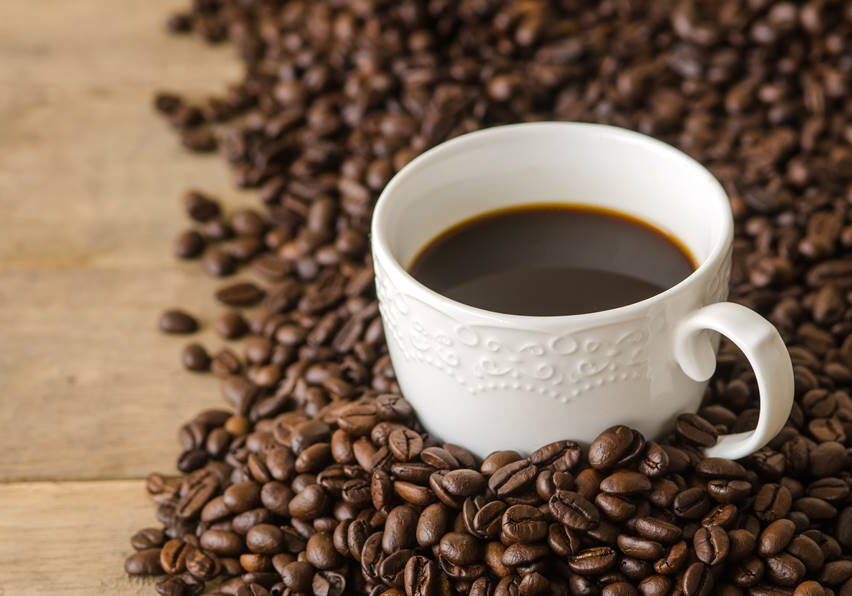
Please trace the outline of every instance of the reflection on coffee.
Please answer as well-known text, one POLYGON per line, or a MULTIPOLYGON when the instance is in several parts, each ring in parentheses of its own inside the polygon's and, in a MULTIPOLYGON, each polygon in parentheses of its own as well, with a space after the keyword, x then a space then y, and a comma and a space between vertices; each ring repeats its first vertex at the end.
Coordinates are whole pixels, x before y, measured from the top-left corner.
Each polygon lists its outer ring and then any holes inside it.
POLYGON ((615 308, 646 299, 675 285, 687 277, 695 268, 691 255, 678 241, 650 224, 622 213, 584 205, 543 203, 525 205, 485 213, 462 222, 443 232, 424 247, 411 264, 410 273, 419 281, 436 292, 462 303, 500 313, 543 316, 580 314, 615 308))

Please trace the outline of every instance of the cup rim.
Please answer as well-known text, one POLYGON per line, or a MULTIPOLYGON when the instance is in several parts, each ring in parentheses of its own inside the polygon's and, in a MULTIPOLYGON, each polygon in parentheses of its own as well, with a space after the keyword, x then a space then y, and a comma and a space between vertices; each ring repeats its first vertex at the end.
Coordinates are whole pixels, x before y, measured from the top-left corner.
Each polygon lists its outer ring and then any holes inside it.
POLYGON ((603 124, 575 122, 546 121, 496 126, 464 134, 434 146, 414 159, 397 172, 381 192, 372 214, 370 231, 374 263, 380 261, 384 267, 389 267, 388 275, 401 279, 434 302, 447 304, 464 313, 519 324, 541 322, 560 324, 614 316, 630 316, 689 287, 715 269, 716 264, 726 256, 733 239, 733 219, 728 196, 721 184, 706 167, 682 151, 650 136, 624 128, 603 124), (706 258, 683 280, 661 292, 640 301, 614 308, 577 314, 559 315, 523 315, 487 310, 460 302, 436 292, 413 277, 391 252, 382 222, 390 199, 403 179, 427 166, 441 154, 467 144, 486 141, 492 137, 508 134, 519 129, 532 129, 593 130, 599 134, 645 147, 669 159, 673 158, 693 166, 698 174, 714 189, 714 196, 725 215, 722 232, 706 258))

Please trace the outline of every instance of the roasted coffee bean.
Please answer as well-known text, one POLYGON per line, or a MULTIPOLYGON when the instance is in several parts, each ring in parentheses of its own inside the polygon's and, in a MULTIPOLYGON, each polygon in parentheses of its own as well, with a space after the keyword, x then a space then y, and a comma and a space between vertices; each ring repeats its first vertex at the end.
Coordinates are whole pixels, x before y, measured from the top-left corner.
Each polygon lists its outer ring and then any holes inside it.
POLYGON ((474 470, 462 469, 449 471, 443 474, 441 483, 444 490, 453 495, 460 496, 472 496, 481 492, 485 486, 486 481, 480 473, 474 470))
POLYGON ((826 593, 823 587, 817 582, 812 580, 803 582, 797 586, 793 593, 793 596, 824 596, 826 593))
POLYGON ((801 581, 806 572, 805 565, 794 556, 787 553, 783 553, 766 558, 765 562, 767 574, 772 581, 784 587, 794 587, 801 581))
POLYGON ((307 561, 314 567, 321 570, 330 570, 339 567, 342 561, 340 556, 334 547, 332 537, 329 532, 316 532, 308 539, 305 549, 307 561))
POLYGON ((207 222, 219 216, 221 212, 220 204, 216 200, 202 192, 197 190, 188 190, 183 196, 183 203, 186 211, 190 218, 199 222, 207 222))
POLYGON ((600 511, 604 514, 611 520, 618 522, 627 520, 636 513, 636 507, 628 498, 605 493, 599 493, 595 498, 594 503, 600 511))
POLYGON ((416 457, 423 450, 423 441, 421 436, 417 433, 409 429, 396 429, 389 434, 388 439, 388 447, 396 460, 402 462, 406 462, 416 457))
POLYGON ((804 534, 800 534, 793 539, 788 545, 786 550, 802 562, 809 573, 815 573, 821 569, 824 563, 825 557, 823 552, 814 540, 804 534))
POLYGON ((481 559, 482 553, 482 545, 476 538, 465 533, 451 532, 441 537, 439 544, 439 552, 442 557, 454 565, 463 566, 475 563, 481 559))
POLYGON ((188 551, 192 548, 181 539, 175 538, 165 543, 160 552, 160 565, 167 574, 174 575, 183 572, 186 568, 186 558, 188 551))
POLYGON ((757 549, 758 554, 764 557, 775 555, 784 550, 793 538, 796 530, 795 524, 791 521, 787 519, 780 519, 771 523, 765 527, 758 538, 757 549))
POLYGON ((649 491, 652 485, 649 479, 644 475, 634 471, 625 469, 620 469, 602 479, 600 485, 600 489, 606 493, 618 495, 631 495, 649 491))
POLYGON ((131 546, 137 551, 161 547, 165 541, 165 536, 163 531, 157 528, 144 528, 135 533, 130 540, 131 546))
POLYGON ((199 372, 209 370, 211 363, 211 359, 204 347, 196 343, 191 343, 186 346, 182 353, 182 363, 187 370, 199 372))
POLYGON ((786 487, 775 484, 766 484, 761 487, 756 496, 753 507, 756 515, 764 521, 770 522, 783 517, 789 512, 792 505, 792 497, 789 491, 786 487))
POLYGON ((175 256, 181 259, 192 259, 201 255, 205 247, 205 239, 200 233, 194 230, 189 230, 181 233, 175 240, 174 245, 174 252, 175 256))
POLYGON ((509 450, 497 451, 490 454, 484 458, 480 467, 480 472, 485 475, 489 476, 505 465, 518 461, 522 459, 521 455, 517 451, 509 450))
POLYGON ((494 472, 488 481, 488 487, 499 496, 507 496, 515 494, 528 487, 534 480, 537 473, 536 467, 527 460, 518 460, 518 461, 507 464, 494 472))
POLYGON ((192 548, 186 556, 185 562, 187 571, 198 580, 205 581, 212 579, 220 572, 220 566, 216 560, 198 548, 192 548))
POLYGON ((125 560, 124 567, 126 572, 131 575, 142 575, 146 576, 153 575, 158 575, 164 573, 160 563, 160 555, 161 549, 157 547, 140 550, 130 556, 125 560))
POLYGON ((723 528, 717 525, 712 525, 708 527, 701 527, 697 529, 693 537, 693 545, 696 555, 701 562, 708 566, 720 565, 727 558, 729 551, 729 539, 728 535, 723 528))
POLYGON ((500 534, 502 517, 504 512, 507 508, 507 504, 500 500, 487 501, 485 497, 467 498, 462 508, 462 520, 467 531, 473 535, 483 539, 494 539, 500 534))
POLYGON ((651 575, 640 582, 638 586, 639 592, 644 596, 661 596, 669 594, 671 592, 672 582, 667 576, 661 575, 651 575))
POLYGON ((202 265, 209 275, 216 277, 225 277, 230 275, 235 272, 238 265, 236 258, 229 253, 213 248, 215 249, 208 249, 204 254, 202 258, 202 265))
POLYGON ((582 575, 598 575, 607 571, 613 567, 617 560, 617 553, 610 547, 603 546, 585 549, 573 556, 568 561, 568 565, 573 572, 582 575))
POLYGON ((284 540, 284 536, 281 530, 276 526, 265 523, 261 523, 249 529, 245 539, 247 547, 254 553, 270 555, 277 554, 283 548, 284 540))
POLYGON ((189 334, 195 332, 199 327, 196 319, 191 315, 180 309, 172 309, 163 312, 159 319, 159 327, 162 332, 169 334, 189 334))
POLYGON ((436 563, 428 558, 421 556, 414 556, 407 560, 404 572, 404 587, 406 596, 431 596, 441 594, 442 588, 441 573, 436 563))
POLYGON ((654 563, 654 569, 656 573, 666 575, 674 574, 679 572, 687 561, 689 557, 689 551, 686 542, 681 541, 672 545, 663 557, 662 557, 654 563))
POLYGON ((231 531, 220 529, 210 529, 203 532, 199 538, 201 547, 206 550, 220 556, 237 556, 243 551, 243 540, 239 535, 231 531))
POLYGON ((631 529, 644 538, 666 544, 670 544, 680 540, 682 533, 681 528, 674 524, 652 517, 640 517, 631 520, 630 525, 631 529))
POLYGON ((739 561, 751 555, 754 550, 756 542, 756 538, 754 534, 745 529, 736 529, 729 532, 728 536, 729 540, 729 560, 734 561, 739 561))
POLYGON ((713 576, 708 568, 703 564, 699 562, 695 562, 687 568, 682 578, 681 587, 685 596, 698 596, 696 595, 708 596, 713 593, 714 581, 713 576))
POLYGON ((628 535, 624 534, 620 534, 617 539, 618 548, 625 556, 643 560, 653 561, 661 557, 664 553, 664 548, 662 544, 648 539, 628 535))
POLYGON ((710 508, 711 504, 706 492, 701 487, 695 487, 681 491, 674 499, 673 508, 676 515, 683 518, 690 519, 698 519, 705 515, 710 508))
POLYGON ((550 547, 557 555, 564 557, 575 555, 581 550, 581 536, 579 532, 567 528, 563 525, 559 523, 553 523, 548 528, 547 542, 550 547))
POLYGON ((280 573, 283 582, 286 587, 294 591, 305 592, 311 589, 313 577, 315 570, 307 561, 295 561, 286 565, 280 573))
POLYGON ((544 446, 530 454, 528 459, 533 465, 540 466, 547 466, 561 472, 565 472, 573 470, 580 461, 582 453, 579 445, 572 441, 557 441, 544 446))
POLYGON ((598 511, 593 504, 577 493, 569 491, 557 491, 549 501, 549 508, 553 516, 564 525, 572 529, 586 531, 596 527, 601 519, 598 511))
POLYGON ((683 414, 678 417, 676 424, 676 432, 679 438, 684 441, 691 444, 707 447, 715 444, 718 434, 714 426, 699 416, 691 414, 683 414))
POLYGON ((385 527, 382 539, 382 547, 386 554, 394 553, 399 550, 413 547, 415 543, 418 518, 418 512, 412 505, 400 505, 390 511, 385 522, 385 527))
POLYGON ((448 531, 452 524, 452 514, 450 509, 442 503, 433 503, 423 509, 418 518, 415 533, 417 543, 422 547, 429 547, 437 545, 443 535, 448 531))
POLYGON ((236 307, 240 306, 242 307, 255 305, 264 297, 265 292, 252 282, 240 282, 224 287, 217 291, 215 295, 218 300, 226 305, 236 307))
POLYGON ((240 313, 232 311, 224 313, 214 321, 214 329, 220 336, 226 339, 235 339, 241 337, 248 332, 248 325, 240 313))
MULTIPOLYGON (((503 512, 500 533, 501 539, 505 544, 522 543, 534 543, 542 540, 547 536, 548 528, 545 514, 537 508, 529 505, 518 504, 510 507, 503 512)), ((478 515, 485 511, 487 506, 479 511, 478 515)))
POLYGON ((640 451, 644 443, 639 433, 625 426, 614 426, 601 433, 589 446, 588 459, 591 466, 600 470, 604 470, 619 464, 623 464, 640 451))

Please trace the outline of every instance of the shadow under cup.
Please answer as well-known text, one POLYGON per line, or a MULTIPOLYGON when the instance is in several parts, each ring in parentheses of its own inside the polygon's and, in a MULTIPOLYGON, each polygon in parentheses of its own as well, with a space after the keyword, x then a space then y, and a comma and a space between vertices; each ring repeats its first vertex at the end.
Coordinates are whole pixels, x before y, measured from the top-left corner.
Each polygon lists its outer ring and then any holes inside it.
POLYGON ((726 299, 733 224, 727 197, 718 182, 697 162, 665 144, 636 133, 602 125, 567 123, 537 123, 499 127, 466 135, 432 149, 402 169, 384 190, 373 215, 372 236, 377 286, 389 349, 402 391, 427 429, 444 440, 461 444, 482 456, 497 448, 530 451, 547 442, 566 438, 588 441, 611 424, 629 424, 653 438, 665 431, 678 413, 697 410, 705 384, 690 380, 673 360, 672 335, 676 322, 699 307, 726 299), (493 313, 455 302, 423 286, 405 271, 427 242, 456 223, 487 211, 530 203, 552 202, 596 205, 640 218, 677 238, 694 256, 698 268, 681 283, 644 301, 611 310, 578 315, 537 317, 493 313))

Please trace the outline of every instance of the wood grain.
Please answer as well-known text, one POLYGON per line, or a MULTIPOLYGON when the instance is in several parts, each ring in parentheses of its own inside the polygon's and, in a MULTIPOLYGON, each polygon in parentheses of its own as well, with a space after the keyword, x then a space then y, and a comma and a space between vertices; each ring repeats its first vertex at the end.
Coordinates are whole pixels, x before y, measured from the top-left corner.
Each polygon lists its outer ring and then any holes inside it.
MULTIPOLYGON (((163 31, 163 20, 172 8, 188 4, 188 0, 31 0, 0 2, 0 429, 0 596, 153 594, 152 582, 126 578, 122 560, 131 552, 128 537, 140 527, 157 524, 140 478, 152 470, 173 471, 178 424, 200 409, 221 404, 216 383, 208 377, 186 374, 179 365, 179 353, 187 339, 162 337, 155 329, 159 311, 175 304, 187 305, 207 323, 218 310, 210 295, 217 284, 192 264, 176 262, 171 253, 171 240, 185 224, 177 198, 186 187, 200 185, 235 206, 252 200, 234 192, 222 159, 188 155, 151 109, 151 96, 160 88, 201 95, 217 91, 240 73, 231 47, 212 49, 194 40, 169 37, 163 31)), ((207 326, 199 337, 212 347, 218 345, 207 326)))
POLYGON ((178 423, 203 407, 221 404, 217 386, 211 379, 182 372, 178 356, 187 339, 162 337, 155 329, 159 311, 175 304, 186 305, 208 321, 218 310, 210 295, 217 284, 192 264, 177 263, 171 254, 172 239, 185 224, 178 198, 183 189, 200 184, 235 205, 250 199, 232 192, 227 169, 220 158, 190 156, 150 107, 156 89, 176 89, 197 94, 216 92, 240 72, 231 47, 210 49, 194 39, 166 36, 162 23, 172 7, 187 4, 173 0, 36 0, 24 2, 0 2, 0 400, 0 481, 51 479, 106 479, 139 477, 152 470, 173 470, 178 423))
POLYGON ((138 528, 154 525, 151 507, 140 481, 109 481, 67 482, 49 482, 0 484, 0 596, 69 596, 102 594, 129 596, 155 593, 152 579, 128 578, 123 571, 123 558, 133 552, 128 539, 138 528))

